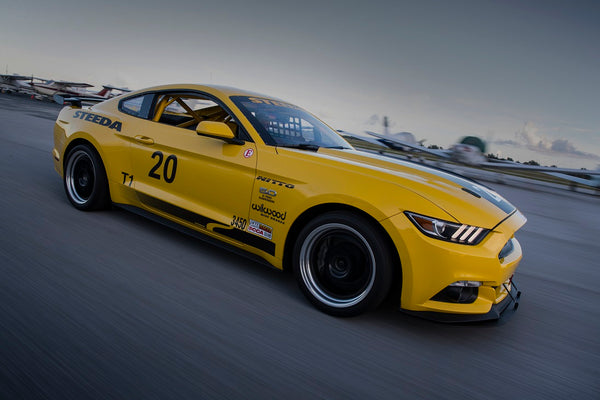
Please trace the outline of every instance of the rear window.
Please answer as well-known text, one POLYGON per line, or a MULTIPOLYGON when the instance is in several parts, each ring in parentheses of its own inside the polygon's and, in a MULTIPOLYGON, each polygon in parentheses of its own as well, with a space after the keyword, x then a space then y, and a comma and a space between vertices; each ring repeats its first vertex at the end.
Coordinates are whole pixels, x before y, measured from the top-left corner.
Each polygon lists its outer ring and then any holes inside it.
POLYGON ((144 96, 140 96, 124 100, 121 104, 121 111, 131 115, 139 117, 141 112, 144 96))
POLYGON ((154 93, 147 93, 133 97, 130 97, 123 100, 119 103, 119 110, 127 114, 137 117, 147 119, 149 111, 151 107, 154 96, 154 93))

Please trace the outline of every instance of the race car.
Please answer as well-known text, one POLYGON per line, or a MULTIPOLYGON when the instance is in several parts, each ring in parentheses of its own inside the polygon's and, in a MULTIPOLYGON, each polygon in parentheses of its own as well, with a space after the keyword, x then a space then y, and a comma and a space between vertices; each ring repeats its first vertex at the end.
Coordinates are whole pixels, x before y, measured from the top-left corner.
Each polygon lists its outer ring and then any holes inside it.
POLYGON ((515 309, 520 295, 511 279, 523 255, 515 233, 527 220, 515 207, 491 189, 462 177, 410 162, 358 151, 334 130, 302 108, 276 98, 228 87, 187 84, 152 87, 126 94, 83 109, 77 101, 61 110, 54 127, 53 165, 62 178, 67 197, 75 208, 86 211, 119 206, 179 227, 262 260, 279 269, 292 269, 301 291, 318 309, 335 316, 354 316, 377 307, 387 297, 398 299, 401 310, 441 320, 462 321, 497 319, 512 305, 515 309))

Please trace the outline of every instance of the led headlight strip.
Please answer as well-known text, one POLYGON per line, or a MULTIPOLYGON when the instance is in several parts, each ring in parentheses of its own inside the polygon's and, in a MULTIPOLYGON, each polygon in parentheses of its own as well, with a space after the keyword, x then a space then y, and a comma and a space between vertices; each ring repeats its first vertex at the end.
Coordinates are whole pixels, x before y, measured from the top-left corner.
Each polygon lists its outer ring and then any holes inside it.
POLYGON ((427 236, 442 240, 469 245, 476 245, 486 236, 489 230, 480 227, 463 224, 459 224, 422 215, 406 211, 405 214, 418 229, 427 236))

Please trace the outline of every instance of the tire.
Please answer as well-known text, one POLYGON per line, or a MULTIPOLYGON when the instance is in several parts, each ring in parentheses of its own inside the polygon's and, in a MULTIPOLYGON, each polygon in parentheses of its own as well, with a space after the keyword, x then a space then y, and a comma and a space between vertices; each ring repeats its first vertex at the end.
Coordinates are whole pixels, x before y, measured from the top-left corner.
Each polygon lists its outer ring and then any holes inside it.
POLYGON ((295 244, 293 254, 293 267, 295 277, 300 288, 309 301, 319 309, 331 315, 348 317, 357 315, 377 307, 388 294, 393 275, 393 261, 387 240, 374 223, 363 216, 345 211, 336 211, 319 216, 307 224, 300 232, 295 244))
POLYGON ((87 145, 78 145, 70 150, 66 158, 63 181, 66 194, 69 200, 74 207, 80 210, 87 211, 104 209, 108 207, 110 203, 110 198, 106 173, 101 158, 93 148, 87 145))

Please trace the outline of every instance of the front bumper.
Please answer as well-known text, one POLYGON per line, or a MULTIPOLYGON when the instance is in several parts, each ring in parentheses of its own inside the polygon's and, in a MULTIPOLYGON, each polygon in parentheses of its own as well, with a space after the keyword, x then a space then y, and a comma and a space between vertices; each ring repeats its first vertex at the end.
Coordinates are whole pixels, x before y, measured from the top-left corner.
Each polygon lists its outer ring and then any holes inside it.
POLYGON ((492 306, 489 312, 482 314, 451 314, 427 311, 415 311, 400 309, 404 313, 438 322, 449 323, 459 323, 476 322, 492 320, 498 320, 502 318, 506 318, 514 313, 518 309, 521 293, 512 281, 509 290, 507 290, 508 294, 502 301, 492 306))
POLYGON ((397 248, 402 271, 402 283, 400 309, 424 315, 431 313, 465 315, 464 320, 477 320, 497 318, 506 308, 506 297, 515 296, 510 287, 510 280, 522 258, 522 249, 514 234, 527 221, 520 212, 516 211, 491 230, 487 237, 479 244, 471 246, 443 241, 425 236, 403 215, 393 217, 384 222, 390 225, 388 231, 397 248), (453 292, 445 290, 462 281, 472 281, 479 284, 476 291, 466 292, 467 296, 454 299, 445 295, 453 292))

